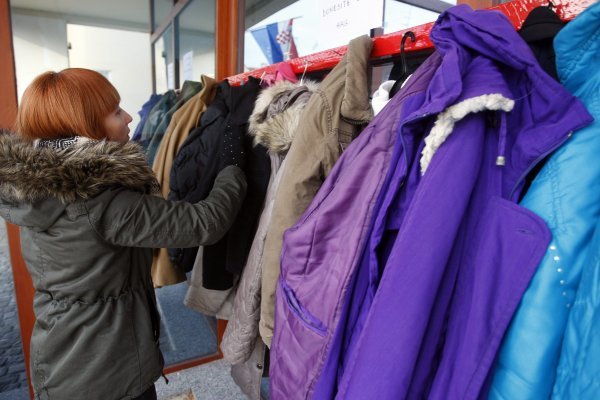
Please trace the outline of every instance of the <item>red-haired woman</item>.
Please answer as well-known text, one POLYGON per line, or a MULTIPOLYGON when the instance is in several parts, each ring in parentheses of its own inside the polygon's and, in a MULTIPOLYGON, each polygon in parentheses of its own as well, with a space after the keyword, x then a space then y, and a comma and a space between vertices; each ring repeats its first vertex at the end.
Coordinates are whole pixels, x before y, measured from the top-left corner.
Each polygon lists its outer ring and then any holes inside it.
POLYGON ((243 161, 241 152, 222 157, 222 169, 209 196, 203 201, 196 204, 170 202, 152 194, 160 188, 137 144, 127 142, 131 117, 119 107, 120 98, 114 87, 99 73, 84 69, 67 69, 57 73, 49 72, 37 77, 24 93, 18 115, 17 134, 0 134, 0 214, 8 221, 20 226, 22 252, 36 290, 34 302, 36 320, 31 341, 30 372, 37 398, 67 400, 156 399, 154 383, 162 374, 163 360, 159 347, 159 320, 151 277, 152 247, 189 247, 214 243, 222 237, 233 221, 245 195, 246 183, 243 171, 235 164, 243 161))

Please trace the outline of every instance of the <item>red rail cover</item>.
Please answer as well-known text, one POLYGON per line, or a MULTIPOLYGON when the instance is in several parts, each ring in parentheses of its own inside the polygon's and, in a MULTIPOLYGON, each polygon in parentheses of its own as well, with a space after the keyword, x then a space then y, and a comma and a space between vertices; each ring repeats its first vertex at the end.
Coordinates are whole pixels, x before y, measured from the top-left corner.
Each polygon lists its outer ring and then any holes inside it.
MULTIPOLYGON (((374 59, 387 56, 399 55, 402 35, 409 30, 414 32, 416 36, 416 42, 406 41, 405 51, 409 52, 430 49, 434 47, 429 38, 429 34, 434 22, 373 38, 374 44, 371 56, 374 59)), ((290 64, 296 74, 302 74, 306 65, 307 72, 331 69, 337 65, 347 50, 347 45, 283 62, 290 64)), ((549 4, 547 0, 519 0, 502 4, 491 9, 500 11, 506 15, 516 29, 520 28, 530 11, 536 7, 549 4)), ((595 1, 593 0, 553 0, 557 13, 563 20, 567 21, 572 19, 595 1)), ((232 76, 227 78, 232 85, 238 85, 247 80, 250 75, 259 78, 265 73, 274 73, 277 69, 277 63, 263 68, 232 76)))

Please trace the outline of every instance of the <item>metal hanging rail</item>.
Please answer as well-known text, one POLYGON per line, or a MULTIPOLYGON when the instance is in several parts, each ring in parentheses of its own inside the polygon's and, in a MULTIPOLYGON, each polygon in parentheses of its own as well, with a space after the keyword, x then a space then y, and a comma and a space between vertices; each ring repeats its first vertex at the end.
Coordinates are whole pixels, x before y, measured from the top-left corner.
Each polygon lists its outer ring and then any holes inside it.
MULTIPOLYGON (((426 24, 374 38, 374 44, 371 56, 372 60, 399 55, 401 40, 405 32, 412 31, 416 36, 416 42, 408 41, 405 48, 406 53, 425 50, 430 50, 434 48, 433 44, 428 37, 434 22, 426 24)), ((338 64, 347 51, 347 46, 340 47, 282 62, 290 65, 296 74, 302 74, 306 68, 307 73, 331 69, 338 64)), ((516 0, 489 9, 497 10, 505 14, 516 29, 520 29, 531 10, 539 6, 549 5, 549 0, 516 0)), ((596 0, 553 0, 552 4, 560 18, 565 21, 570 21, 596 0)), ((232 76, 227 78, 232 85, 240 85, 251 76, 259 78, 266 73, 274 73, 279 63, 262 68, 232 76)))

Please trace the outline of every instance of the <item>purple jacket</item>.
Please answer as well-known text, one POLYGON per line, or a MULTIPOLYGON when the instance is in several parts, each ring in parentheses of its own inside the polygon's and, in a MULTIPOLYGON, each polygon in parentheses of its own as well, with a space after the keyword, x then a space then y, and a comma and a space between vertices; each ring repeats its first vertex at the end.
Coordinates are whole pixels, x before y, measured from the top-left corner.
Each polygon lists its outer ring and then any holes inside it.
POLYGON ((542 219, 516 204, 526 176, 533 166, 565 141, 570 132, 592 121, 582 105, 541 70, 529 49, 502 14, 489 11, 473 11, 467 6, 456 6, 441 15, 431 33, 437 50, 343 155, 301 220, 285 234, 271 358, 271 394, 273 399, 367 399, 437 398, 442 399, 478 398, 505 329, 549 241, 550 234, 542 219))

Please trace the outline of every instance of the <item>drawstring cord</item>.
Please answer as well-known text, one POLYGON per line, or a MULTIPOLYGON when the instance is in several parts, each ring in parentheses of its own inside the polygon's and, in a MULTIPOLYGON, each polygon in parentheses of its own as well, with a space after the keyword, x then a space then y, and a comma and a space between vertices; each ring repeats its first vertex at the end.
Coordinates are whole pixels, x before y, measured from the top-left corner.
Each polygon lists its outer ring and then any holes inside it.
POLYGON ((501 116, 501 120, 498 147, 498 155, 496 161, 496 166, 505 166, 506 162, 505 152, 506 150, 507 128, 506 113, 502 112, 501 116))

